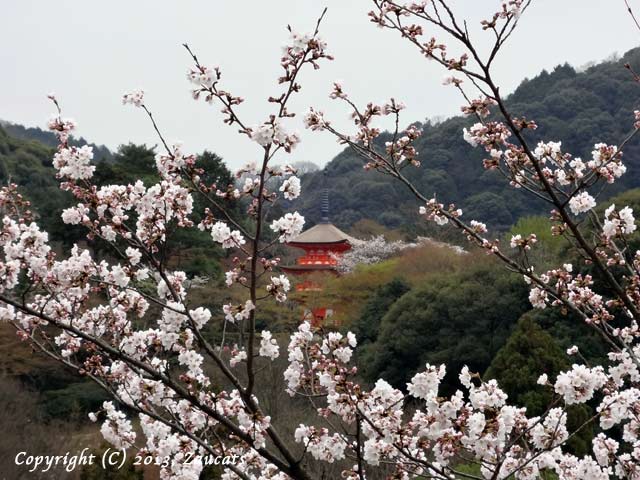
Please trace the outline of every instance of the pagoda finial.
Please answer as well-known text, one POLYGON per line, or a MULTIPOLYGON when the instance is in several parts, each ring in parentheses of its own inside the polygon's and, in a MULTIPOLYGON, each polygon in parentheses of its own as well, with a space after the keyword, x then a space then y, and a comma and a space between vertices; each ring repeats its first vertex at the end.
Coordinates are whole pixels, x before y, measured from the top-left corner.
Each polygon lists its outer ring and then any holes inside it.
POLYGON ((329 191, 327 187, 322 190, 321 211, 321 223, 329 223, 329 191))

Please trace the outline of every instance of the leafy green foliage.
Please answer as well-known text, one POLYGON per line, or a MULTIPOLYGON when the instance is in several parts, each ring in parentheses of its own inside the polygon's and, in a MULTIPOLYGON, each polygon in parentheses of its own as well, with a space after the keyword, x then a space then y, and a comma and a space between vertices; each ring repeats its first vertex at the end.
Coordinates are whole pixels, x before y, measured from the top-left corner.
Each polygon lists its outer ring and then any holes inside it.
MULTIPOLYGON (((612 204, 615 204, 618 209, 628 206, 632 208, 636 214, 637 217, 640 212, 640 188, 636 188, 621 193, 609 199, 605 202, 600 202, 595 211, 599 218, 603 218, 605 210, 612 204)), ((638 250, 640 249, 640 231, 636 230, 627 240, 626 251, 631 256, 638 250)), ((626 247, 619 240, 617 242, 621 248, 626 247)))
POLYGON ((562 263, 566 263, 571 246, 567 240, 561 236, 555 236, 551 234, 552 223, 550 219, 541 215, 539 216, 528 216, 520 218, 512 228, 504 235, 504 245, 508 246, 512 235, 519 235, 526 237, 531 234, 535 234, 538 240, 534 247, 526 253, 530 263, 535 264, 539 270, 548 269, 556 267, 562 263))
POLYGON ((503 348, 498 351, 489 368, 484 375, 485 379, 496 379, 515 404, 527 407, 527 412, 533 415, 541 415, 549 404, 552 397, 550 390, 537 384, 538 376, 545 373, 552 379, 561 371, 569 367, 566 355, 551 336, 539 326, 535 322, 530 315, 525 314, 519 321, 514 331, 503 348))
MULTIPOLYGON (((578 319, 554 309, 528 313, 527 288, 521 279, 487 260, 476 260, 474 251, 464 257, 442 248, 421 247, 379 264, 363 267, 347 277, 323 279, 326 287, 313 298, 302 299, 309 305, 334 305, 345 325, 357 333, 361 347, 357 352, 365 379, 384 378, 400 388, 426 363, 447 365, 448 371, 440 393, 448 394, 458 387, 457 374, 463 365, 498 381, 516 404, 526 406, 530 414, 540 414, 551 399, 551 392, 535 384, 541 371, 552 377, 569 365, 563 349, 576 343, 587 360, 603 359, 602 341, 578 319)), ((427 194, 435 192, 442 203, 455 202, 465 210, 465 218, 482 220, 510 235, 536 233, 541 243, 530 254, 538 265, 549 266, 571 259, 572 251, 563 239, 549 235, 550 222, 544 215, 549 207, 510 187, 498 173, 482 169, 483 153, 463 142, 461 132, 472 120, 456 117, 437 124, 427 121, 418 147, 423 168, 406 170, 408 178, 427 194)), ((597 142, 617 143, 630 131, 637 88, 622 63, 640 63, 640 49, 629 52, 620 62, 604 63, 579 73, 567 64, 523 82, 507 100, 513 113, 535 120, 541 126, 528 140, 561 140, 565 150, 588 159, 592 145, 597 142)), ((321 190, 329 187, 334 221, 340 226, 364 234, 377 234, 386 229, 401 229, 406 235, 425 234, 447 239, 450 231, 416 222, 416 200, 401 183, 375 173, 363 173, 361 160, 346 149, 320 172, 311 167, 303 178, 304 195, 295 202, 281 202, 268 211, 271 219, 292 208, 300 209, 310 225, 318 220, 321 190)), ((60 212, 74 202, 70 195, 60 190, 51 163, 56 141, 49 132, 5 124, 0 129, 0 182, 16 181, 32 202, 41 224, 56 241, 69 244, 84 238, 82 230, 61 224, 60 212)), ((68 373, 42 369, 39 363, 21 353, 4 361, 3 368, 41 392, 38 403, 49 419, 94 410, 105 394, 88 382, 70 383, 68 373)), ((112 154, 105 147, 96 147, 96 184, 132 183, 140 179, 148 186, 160 180, 155 169, 155 149, 128 143, 112 154)), ((219 280, 225 252, 214 246, 206 233, 194 230, 178 230, 163 252, 173 268, 219 280)), ((606 195, 624 192, 606 202, 599 198, 599 214, 611 203, 631 206, 640 212, 640 189, 623 191, 640 185, 640 147, 632 141, 624 154, 628 172, 606 195)), ((295 327, 300 318, 297 304, 288 303, 288 311, 272 302, 262 309, 256 325, 282 331, 295 327)), ((205 183, 225 185, 234 181, 221 158, 206 150, 198 159, 205 183)), ((219 306, 229 295, 243 298, 243 292, 216 289, 216 281, 193 293, 196 302, 220 314, 219 306)), ((83 471, 84 480, 141 478, 136 471, 125 469, 120 472, 83 471)), ((571 448, 579 455, 586 450, 592 430, 586 429, 572 440, 571 448)), ((572 408, 568 423, 575 428, 589 415, 588 408, 572 408)), ((205 334, 218 343, 222 321, 212 321, 205 334)), ((206 203, 196 195, 194 221, 198 222, 206 203)), ((631 239, 629 250, 640 248, 640 232, 631 239)), ((89 245, 96 250, 102 248, 98 242, 89 245)))
POLYGON ((376 341, 382 319, 396 300, 409 291, 410 287, 405 281, 399 278, 395 278, 390 282, 378 288, 374 294, 365 304, 358 320, 353 325, 353 331, 356 335, 359 343, 362 347, 362 345, 376 341))
POLYGON ((98 162, 94 178, 95 183, 101 186, 109 184, 121 184, 134 183, 138 180, 142 180, 146 187, 160 180, 155 167, 155 152, 153 148, 149 148, 145 145, 137 145, 130 143, 125 145, 121 145, 110 161, 104 160, 98 162))
POLYGON ((364 377, 370 380, 381 377, 395 386, 403 388, 412 375, 427 362, 434 365, 447 364, 448 373, 442 385, 444 394, 452 392, 458 385, 457 375, 462 367, 467 364, 472 371, 484 372, 499 349, 503 346, 519 317, 529 308, 525 286, 519 277, 508 273, 494 263, 486 261, 472 265, 463 272, 432 277, 429 282, 416 287, 396 301, 382 319, 376 341, 364 347, 361 353, 364 377))
MULTIPOLYGON (((32 208, 41 227, 48 232, 52 241, 67 247, 73 243, 84 242, 99 256, 113 256, 113 251, 100 240, 87 241, 85 229, 64 224, 61 219, 62 210, 76 203, 71 194, 61 190, 51 161, 55 152, 49 134, 40 130, 9 125, 12 132, 18 132, 21 138, 14 137, 0 127, 0 184, 15 182, 32 204, 32 208)), ((89 381, 82 381, 62 368, 53 368, 51 363, 15 345, 15 333, 3 327, 0 331, 0 345, 10 345, 9 354, 0 363, 0 370, 9 374, 40 393, 39 407, 46 418, 67 418, 78 413, 84 418, 88 411, 96 410, 107 397, 101 389, 89 381)), ((210 288, 216 288, 222 274, 221 263, 225 255, 223 250, 212 242, 209 235, 196 229, 178 229, 162 252, 170 268, 183 270, 190 276, 207 276, 212 279, 210 288)), ((144 145, 127 144, 121 146, 114 155, 97 154, 94 180, 97 186, 132 183, 141 179, 147 187, 160 181, 155 165, 155 150, 144 145)), ((198 165, 205 170, 202 180, 208 184, 226 185, 233 182, 232 176, 220 157, 206 150, 197 159, 198 165)), ((199 222, 206 205, 199 195, 195 194, 193 221, 199 222)), ((238 214, 238 206, 231 205, 232 214, 238 214)), ((211 290, 202 295, 211 300, 211 290)), ((220 304, 210 305, 213 310, 219 310, 220 304)))
POLYGON ((60 190, 52 164, 54 149, 46 146, 36 141, 22 140, 9 136, 0 126, 0 184, 5 184, 10 181, 19 185, 32 203, 33 210, 37 213, 38 221, 43 228, 54 238, 64 240, 77 235, 77 230, 64 225, 60 218, 61 210, 70 204, 72 198, 70 194, 60 190))
MULTIPOLYGON (((65 225, 60 218, 61 211, 75 203, 70 193, 60 190, 52 164, 54 149, 41 143, 41 140, 51 144, 48 132, 11 125, 11 130, 21 133, 22 138, 15 138, 0 127, 0 184, 10 181, 17 183, 30 201, 41 225, 50 234, 50 238, 67 246, 85 240, 85 230, 81 227, 65 225), (33 137, 39 140, 28 140, 33 137)), ((133 183, 140 179, 147 187, 160 180, 155 165, 155 150, 144 145, 127 144, 120 146, 115 154, 97 156, 94 180, 97 186, 133 183)), ((187 230, 179 229, 164 253, 167 258, 172 257, 172 267, 181 269, 190 275, 204 275, 214 278, 221 278, 220 260, 223 256, 222 250, 213 245, 208 235, 195 229, 187 230)), ((201 179, 208 184, 226 185, 233 182, 233 177, 220 157, 209 151, 204 151, 197 159, 197 165, 205 171, 201 179)), ((195 195, 193 220, 198 223, 206 205, 201 197, 195 195)), ((107 255, 112 252, 98 240, 89 243, 96 252, 107 255)), ((237 208, 232 205, 230 210, 237 215, 237 208)))
MULTIPOLYGON (((178 229, 171 233, 171 241, 162 252, 166 258, 171 258, 171 266, 186 272, 190 276, 199 275, 220 278, 222 274, 220 260, 223 256, 223 251, 212 242, 209 235, 196 229, 178 229)), ((142 180, 146 187, 161 181, 155 166, 155 148, 149 148, 144 145, 127 144, 120 147, 111 161, 100 162, 94 175, 97 185, 134 183, 138 180, 142 180)), ((212 152, 204 151, 197 159, 197 165, 205 171, 201 180, 208 184, 217 184, 223 186, 233 182, 232 176, 221 158, 212 152)), ((194 193, 194 213, 191 217, 195 223, 199 222, 206 206, 206 200, 194 193)), ((238 213, 231 205, 231 213, 238 213)))
POLYGON ((87 412, 95 411, 99 409, 104 401, 110 397, 95 383, 88 381, 79 381, 81 382, 66 383, 64 388, 43 391, 40 405, 44 414, 48 418, 68 418, 76 414, 83 419, 87 412))
POLYGON ((310 309, 329 305, 334 309, 333 319, 345 329, 352 329, 356 321, 372 336, 374 330, 371 326, 364 327, 370 320, 363 315, 362 308, 375 300, 378 290, 395 279, 400 278, 410 286, 415 286, 428 282, 431 277, 440 275, 446 272, 456 272, 468 267, 475 260, 469 255, 463 255, 446 246, 428 242, 417 247, 404 249, 399 255, 376 264, 358 266, 353 273, 344 276, 322 275, 313 275, 308 278, 323 286, 321 291, 304 293, 294 292, 289 298, 306 304, 310 309))

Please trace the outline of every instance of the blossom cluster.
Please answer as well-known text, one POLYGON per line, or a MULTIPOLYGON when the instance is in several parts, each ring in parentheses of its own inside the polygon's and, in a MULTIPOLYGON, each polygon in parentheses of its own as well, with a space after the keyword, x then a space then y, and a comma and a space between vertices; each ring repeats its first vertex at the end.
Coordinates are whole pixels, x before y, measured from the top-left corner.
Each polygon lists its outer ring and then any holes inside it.
POLYGON ((291 152, 300 141, 300 136, 296 133, 288 133, 282 125, 282 122, 275 118, 263 124, 253 128, 251 131, 250 136, 255 142, 264 147, 268 147, 272 144, 283 147, 286 152, 291 152))
POLYGON ((286 214, 281 218, 273 221, 270 226, 271 230, 278 234, 280 242, 287 242, 298 236, 302 231, 305 222, 304 217, 296 212, 286 214))
MULTIPOLYGON (((483 478, 491 478, 497 471, 501 479, 515 473, 518 478, 535 479, 543 472, 553 472, 561 478, 574 478, 581 471, 590 478, 609 478, 620 443, 603 433, 594 439, 594 457, 579 458, 563 452, 562 447, 569 438, 566 410, 559 407, 551 408, 541 417, 527 417, 525 409, 507 405, 507 397, 494 380, 485 381, 465 367, 458 377, 463 388, 447 399, 438 392, 440 383, 446 375, 446 367, 428 365, 407 383, 407 396, 380 379, 370 391, 365 390, 355 382, 356 369, 349 366, 351 350, 356 344, 355 336, 330 333, 316 338, 308 323, 303 323, 291 337, 289 360, 289 368, 285 374, 292 394, 297 391, 316 395, 323 392, 327 405, 319 410, 320 416, 335 417, 348 425, 359 424, 365 439, 361 445, 355 445, 331 429, 301 425, 296 431, 296 440, 305 444, 315 458, 331 463, 346 455, 357 455, 357 449, 362 448, 362 456, 369 466, 385 464, 395 465, 398 471, 444 478, 454 471, 456 458, 473 458, 482 465, 483 478), (404 408, 411 403, 410 396, 420 402, 408 419, 404 408), (526 441, 527 448, 520 447, 526 441)), ((613 386, 604 368, 575 364, 570 370, 560 373, 552 385, 544 374, 539 382, 563 399, 565 405, 581 404, 592 400, 597 393, 601 393, 599 410, 605 414, 600 426, 607 431, 623 421, 630 396, 610 392, 624 386, 622 378, 613 386), (608 420, 612 412, 619 412, 614 419, 608 420)), ((622 477, 635 470, 633 457, 628 455, 617 467, 615 474, 622 477)), ((625 428, 627 437, 637 443, 638 435, 625 428)))

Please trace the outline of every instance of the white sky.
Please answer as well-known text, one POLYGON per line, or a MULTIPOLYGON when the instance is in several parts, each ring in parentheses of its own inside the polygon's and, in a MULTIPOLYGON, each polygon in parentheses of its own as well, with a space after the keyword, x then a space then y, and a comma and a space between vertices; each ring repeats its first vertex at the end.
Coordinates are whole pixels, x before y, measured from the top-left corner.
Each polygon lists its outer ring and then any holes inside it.
MULTIPOLYGON (((44 96, 53 90, 61 101, 66 115, 79 122, 79 134, 94 142, 114 148, 125 142, 157 144, 152 128, 141 111, 121 105, 121 94, 136 88, 146 90, 146 102, 154 112, 167 139, 183 141, 185 151, 195 153, 207 148, 221 154, 233 168, 255 158, 257 146, 222 123, 219 109, 191 99, 185 74, 191 63, 181 44, 187 41, 204 64, 222 67, 224 88, 247 99, 239 110, 248 125, 261 123, 269 113, 266 97, 279 92, 278 84, 280 47, 287 41, 287 22, 299 31, 310 31, 323 7, 330 7, 321 31, 337 60, 323 65, 320 71, 308 70, 303 77, 303 90, 293 105, 301 114, 310 104, 324 110, 336 125, 347 127, 346 111, 327 97, 332 80, 340 79, 357 102, 382 101, 392 96, 406 103, 405 123, 426 118, 457 114, 461 101, 452 89, 440 85, 445 72, 425 59, 392 32, 380 30, 368 21, 369 0, 191 0, 173 1, 149 0, 71 1, 4 0, 0 22, 0 118, 29 126, 44 126, 53 109, 44 96)), ((505 93, 513 90, 522 79, 566 61, 577 66, 637 47, 639 36, 621 0, 534 0, 532 8, 522 17, 520 27, 496 64, 495 77, 505 93)), ((303 142, 285 162, 307 160, 323 165, 342 149, 330 136, 304 131, 300 115, 294 123, 302 134, 303 142)), ((453 0, 457 11, 475 26, 497 8, 498 0, 453 0)))

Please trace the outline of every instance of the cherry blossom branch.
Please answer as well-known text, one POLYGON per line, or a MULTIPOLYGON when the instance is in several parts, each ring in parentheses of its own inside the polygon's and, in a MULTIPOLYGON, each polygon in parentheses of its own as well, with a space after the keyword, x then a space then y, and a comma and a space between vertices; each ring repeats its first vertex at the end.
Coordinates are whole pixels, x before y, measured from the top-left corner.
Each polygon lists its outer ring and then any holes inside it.
POLYGON ((637 19, 628 1, 629 0, 624 0, 624 1, 627 11, 631 17, 635 24, 638 29, 639 31, 640 29, 640 24, 637 19))

